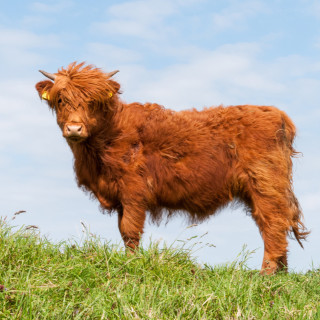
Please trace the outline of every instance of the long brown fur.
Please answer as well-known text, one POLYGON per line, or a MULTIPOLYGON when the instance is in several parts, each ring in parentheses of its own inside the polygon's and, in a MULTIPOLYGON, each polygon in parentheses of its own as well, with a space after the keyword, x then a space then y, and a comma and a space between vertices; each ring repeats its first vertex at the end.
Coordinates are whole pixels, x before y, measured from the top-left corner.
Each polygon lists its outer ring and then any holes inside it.
POLYGON ((302 212, 292 189, 292 157, 296 153, 292 146, 295 135, 295 126, 287 115, 275 107, 246 105, 225 107, 211 107, 201 111, 193 110, 174 112, 156 104, 125 103, 119 99, 120 85, 99 69, 81 64, 72 63, 68 68, 59 70, 54 81, 43 81, 36 84, 40 97, 45 90, 50 96, 48 104, 57 113, 57 121, 63 132, 68 124, 83 124, 87 138, 79 143, 68 142, 74 155, 74 168, 79 186, 93 194, 99 201, 103 210, 118 211, 119 229, 126 246, 132 248, 138 246, 143 230, 146 212, 150 212, 151 218, 157 222, 162 218, 163 212, 183 211, 193 221, 202 221, 235 199, 245 204, 259 228, 265 249, 261 272, 268 274, 287 267, 287 235, 293 235, 301 245, 308 233, 302 221, 302 212))

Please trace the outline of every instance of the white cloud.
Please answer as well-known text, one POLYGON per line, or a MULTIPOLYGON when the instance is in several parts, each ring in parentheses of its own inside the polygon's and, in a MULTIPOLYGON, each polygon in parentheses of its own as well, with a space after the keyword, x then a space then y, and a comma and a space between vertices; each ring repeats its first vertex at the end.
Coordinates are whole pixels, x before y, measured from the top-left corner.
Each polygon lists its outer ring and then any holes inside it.
POLYGON ((36 81, 31 79, 23 80, 14 79, 0 82, 0 148, 1 152, 5 158, 14 156, 17 153, 24 157, 29 157, 35 160, 39 160, 48 155, 53 159, 59 159, 59 153, 61 150, 59 140, 63 141, 60 135, 54 118, 45 103, 41 103, 37 93, 34 87, 36 81), (49 144, 51 148, 47 149, 40 147, 49 144))
POLYGON ((111 18, 106 22, 94 23, 93 28, 107 34, 135 37, 150 40, 161 39, 165 39, 166 36, 175 33, 175 28, 173 28, 164 22, 167 17, 171 16, 179 10, 179 7, 186 6, 194 3, 194 1, 189 1, 185 2, 179 1, 171 1, 167 0, 161 1, 154 1, 140 0, 136 1, 130 1, 112 6, 107 10, 111 18))
POLYGON ((320 211, 320 189, 319 189, 301 196, 300 201, 303 208, 305 212, 319 213, 320 211))
POLYGON ((16 29, 0 28, 0 43, 1 49, 0 54, 0 58, 3 63, 3 68, 10 68, 13 73, 19 68, 25 68, 23 67, 33 66, 46 61, 46 56, 39 53, 41 49, 51 49, 58 48, 61 44, 59 39, 55 34, 41 35, 20 29, 16 29))
POLYGON ((272 63, 272 71, 278 72, 276 74, 282 75, 282 79, 285 76, 289 78, 306 77, 307 74, 316 75, 320 72, 320 61, 314 61, 307 57, 302 56, 297 54, 293 54, 283 57, 279 57, 275 59, 272 63))
POLYGON ((74 3, 73 1, 65 0, 61 1, 59 1, 51 2, 50 5, 47 1, 45 2, 33 2, 31 5, 31 9, 35 10, 34 11, 46 14, 47 13, 55 13, 55 14, 71 7, 74 3))
POLYGON ((305 12, 312 16, 319 18, 320 18, 320 4, 318 0, 302 0, 305 4, 305 12))
POLYGON ((95 61, 96 65, 101 67, 105 65, 105 64, 119 65, 140 61, 142 59, 142 55, 137 51, 132 50, 119 47, 110 44, 100 43, 88 43, 86 47, 87 47, 87 52, 86 54, 91 61, 95 61))
POLYGON ((27 48, 34 48, 41 47, 45 45, 51 47, 57 47, 60 43, 57 36, 53 34, 43 36, 38 34, 23 30, 19 29, 8 29, 0 28, 0 44, 2 48, 2 51, 8 49, 8 47, 27 48))
POLYGON ((157 101, 162 104, 176 108, 201 107, 205 105, 218 104, 222 103, 226 104, 249 103, 262 103, 265 96, 276 93, 277 94, 284 91, 284 85, 268 74, 268 77, 263 71, 269 68, 259 62, 258 54, 261 50, 259 45, 254 43, 240 43, 238 44, 222 46, 212 51, 201 50, 195 51, 195 55, 183 63, 175 64, 163 69, 150 70, 145 79, 139 78, 139 74, 135 74, 136 81, 130 85, 131 91, 140 96, 148 101, 157 101), (261 101, 256 101, 259 94, 261 101))
POLYGON ((46 29, 49 26, 53 26, 57 21, 55 17, 53 16, 33 15, 27 15, 29 16, 25 16, 21 21, 23 25, 24 26, 30 28, 41 28, 46 25, 46 29))
POLYGON ((212 25, 214 31, 221 31, 227 29, 235 28, 236 29, 240 29, 246 26, 246 20, 251 17, 255 16, 255 15, 268 12, 268 8, 265 3, 261 1, 253 0, 246 1, 231 1, 230 5, 224 8, 221 12, 215 13, 212 16, 212 25))
POLYGON ((162 1, 153 1, 139 0, 137 1, 130 1, 115 5, 111 6, 108 11, 114 18, 121 19, 126 19, 138 21, 149 24, 153 23, 155 20, 159 22, 165 17, 174 13, 175 11, 175 1, 170 1, 166 0, 162 1))

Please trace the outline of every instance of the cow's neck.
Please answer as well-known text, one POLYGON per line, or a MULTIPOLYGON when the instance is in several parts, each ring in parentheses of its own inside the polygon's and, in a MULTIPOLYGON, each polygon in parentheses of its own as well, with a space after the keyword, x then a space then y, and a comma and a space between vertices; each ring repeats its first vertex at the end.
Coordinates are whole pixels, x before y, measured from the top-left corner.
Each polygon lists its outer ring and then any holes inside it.
POLYGON ((91 184, 97 179, 100 173, 100 165, 99 156, 97 150, 86 144, 79 144, 71 148, 73 152, 74 156, 74 169, 76 174, 77 180, 79 185, 84 186, 90 188, 91 184))
POLYGON ((107 123, 99 130, 97 131, 98 133, 90 137, 86 142, 77 144, 70 147, 74 155, 74 167, 78 182, 79 185, 84 185, 90 189, 92 185, 96 183, 102 173, 103 165, 103 160, 102 162, 103 155, 108 145, 112 143, 112 140, 116 139, 117 134, 112 122, 110 118, 104 122, 107 123))

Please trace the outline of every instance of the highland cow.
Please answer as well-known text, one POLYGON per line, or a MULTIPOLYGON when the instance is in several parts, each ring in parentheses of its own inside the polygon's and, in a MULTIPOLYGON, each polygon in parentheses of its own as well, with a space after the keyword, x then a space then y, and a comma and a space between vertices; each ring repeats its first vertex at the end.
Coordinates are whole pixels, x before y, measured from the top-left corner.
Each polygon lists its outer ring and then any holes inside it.
POLYGON ((201 111, 191 110, 176 112, 154 103, 124 103, 119 96, 120 85, 110 78, 118 71, 106 73, 89 65, 73 63, 54 74, 41 71, 49 80, 39 82, 35 85, 39 94, 56 114, 58 124, 74 155, 74 168, 78 185, 96 197, 104 210, 117 212, 119 229, 126 247, 132 250, 138 246, 143 230, 147 211, 153 221, 160 221, 164 214, 172 215, 176 211, 183 212, 194 222, 203 221, 232 201, 243 203, 258 226, 264 243, 264 254, 261 273, 270 274, 287 267, 287 236, 293 235, 301 246, 308 233, 302 221, 302 212, 292 189, 292 158, 296 153, 292 146, 295 135, 295 126, 287 115, 275 107, 246 105, 207 108, 201 111))

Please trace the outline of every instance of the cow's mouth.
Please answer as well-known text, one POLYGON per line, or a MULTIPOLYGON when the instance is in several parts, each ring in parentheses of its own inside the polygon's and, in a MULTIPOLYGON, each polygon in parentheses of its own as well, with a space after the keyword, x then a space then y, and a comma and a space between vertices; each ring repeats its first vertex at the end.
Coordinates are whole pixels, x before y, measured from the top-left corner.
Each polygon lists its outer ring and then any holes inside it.
POLYGON ((66 138, 68 142, 77 143, 84 141, 87 138, 83 137, 74 135, 67 137, 66 138))

